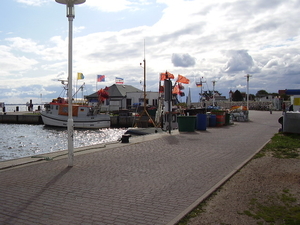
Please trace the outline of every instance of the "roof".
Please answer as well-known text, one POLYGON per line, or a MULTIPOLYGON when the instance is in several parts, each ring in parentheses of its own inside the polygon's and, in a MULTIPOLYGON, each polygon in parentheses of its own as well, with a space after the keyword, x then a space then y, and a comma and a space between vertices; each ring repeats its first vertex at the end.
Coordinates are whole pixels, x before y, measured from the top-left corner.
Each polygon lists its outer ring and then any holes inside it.
MULTIPOLYGON (((114 84, 112 86, 108 87, 107 93, 108 92, 110 98, 119 97, 126 97, 126 93, 131 92, 143 92, 143 91, 130 85, 114 84)), ((96 91, 95 93, 94 93, 85 97, 89 98, 98 98, 98 95, 96 91)))
POLYGON ((110 86, 107 92, 108 92, 110 97, 125 97, 127 92, 142 92, 142 90, 136 88, 130 85, 114 84, 111 86, 110 86))
POLYGON ((285 92, 286 95, 300 95, 300 89, 286 89, 285 92))

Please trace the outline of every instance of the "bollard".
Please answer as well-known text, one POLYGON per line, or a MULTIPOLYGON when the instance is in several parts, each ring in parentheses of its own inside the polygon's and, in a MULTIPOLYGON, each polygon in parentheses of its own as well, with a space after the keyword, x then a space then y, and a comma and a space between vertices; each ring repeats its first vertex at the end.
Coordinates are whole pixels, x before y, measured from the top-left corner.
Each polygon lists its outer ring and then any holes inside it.
POLYGON ((131 137, 131 135, 129 134, 125 134, 121 136, 123 137, 121 139, 122 143, 129 143, 129 137, 131 137))

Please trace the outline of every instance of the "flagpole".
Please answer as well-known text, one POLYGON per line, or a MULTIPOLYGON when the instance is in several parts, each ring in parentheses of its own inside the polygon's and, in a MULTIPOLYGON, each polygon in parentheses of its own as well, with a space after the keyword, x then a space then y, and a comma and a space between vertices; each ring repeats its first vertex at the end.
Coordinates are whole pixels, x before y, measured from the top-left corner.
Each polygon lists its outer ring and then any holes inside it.
POLYGON ((78 73, 77 73, 76 86, 75 87, 76 95, 75 98, 77 102, 77 93, 78 79, 78 73))
MULTIPOLYGON (((168 118, 169 126, 169 134, 171 134, 171 130, 172 128, 171 124, 172 118, 171 114, 172 112, 171 106, 172 102, 171 103, 172 99, 172 88, 173 90, 172 85, 170 78, 168 77, 168 73, 166 70, 166 77, 169 81, 171 83, 170 88, 171 86, 170 90, 170 94, 169 92, 170 98, 168 102, 168 106, 169 114, 168 118)), ((175 83, 176 85, 176 82, 175 83)))

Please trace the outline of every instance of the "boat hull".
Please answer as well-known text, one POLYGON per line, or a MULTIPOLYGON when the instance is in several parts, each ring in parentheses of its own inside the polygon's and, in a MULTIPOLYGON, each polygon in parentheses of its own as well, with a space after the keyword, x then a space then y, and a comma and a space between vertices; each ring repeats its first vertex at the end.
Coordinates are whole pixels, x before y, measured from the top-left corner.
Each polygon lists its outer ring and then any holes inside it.
MULTIPOLYGON (((110 126, 110 116, 108 115, 103 114, 99 114, 97 115, 91 116, 87 116, 83 118, 79 117, 73 117, 73 122, 74 128, 96 129, 103 128, 109 128, 110 126)), ((50 126, 63 127, 67 127, 68 116, 58 115, 53 115, 42 111, 41 116, 44 124, 50 126)))

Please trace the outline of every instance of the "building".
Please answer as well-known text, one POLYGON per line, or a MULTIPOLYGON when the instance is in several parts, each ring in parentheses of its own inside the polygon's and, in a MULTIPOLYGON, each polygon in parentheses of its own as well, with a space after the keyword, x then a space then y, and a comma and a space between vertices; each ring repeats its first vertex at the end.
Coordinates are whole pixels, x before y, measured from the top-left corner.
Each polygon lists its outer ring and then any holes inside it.
MULTIPOLYGON (((107 88, 107 90, 109 97, 104 103, 102 107, 103 111, 105 109, 108 111, 115 111, 135 108, 139 106, 143 106, 144 104, 144 92, 141 90, 130 85, 118 84, 113 84, 113 85, 107 88)), ((157 106, 158 102, 158 92, 146 92, 146 105, 157 106)), ((85 96, 88 101, 92 103, 98 103, 98 96, 97 92, 96 92, 88 96, 85 96)))

